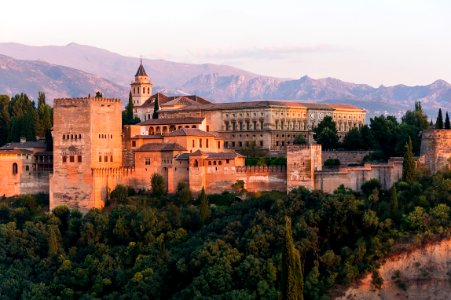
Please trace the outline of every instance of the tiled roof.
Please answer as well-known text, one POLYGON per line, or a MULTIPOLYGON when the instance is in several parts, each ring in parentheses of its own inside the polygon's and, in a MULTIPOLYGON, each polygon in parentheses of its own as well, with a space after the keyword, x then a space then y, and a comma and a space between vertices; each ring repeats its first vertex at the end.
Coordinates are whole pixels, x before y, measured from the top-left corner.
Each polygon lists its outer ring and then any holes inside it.
POLYGON ((218 153, 208 153, 208 155, 207 159, 233 159, 237 157, 244 157, 244 156, 236 152, 220 152, 218 153))
POLYGON ((166 134, 163 136, 169 136, 167 137, 176 136, 192 136, 211 137, 217 137, 216 135, 210 132, 206 132, 196 128, 183 128, 176 130, 166 134))
POLYGON ((35 155, 38 156, 53 156, 53 152, 51 151, 46 151, 44 152, 36 152, 35 155))
POLYGON ((143 63, 141 63, 135 75, 136 76, 147 76, 146 72, 142 64, 143 63))
POLYGON ((187 95, 171 96, 169 97, 160 92, 157 92, 157 93, 153 95, 140 106, 136 106, 139 107, 153 107, 154 103, 154 102, 157 98, 160 106, 177 99, 183 98, 183 102, 188 100, 192 102, 185 102, 185 104, 190 105, 199 104, 204 105, 208 104, 212 104, 211 102, 203 98, 196 95, 187 95))
POLYGON ((149 119, 138 124, 140 125, 161 125, 182 124, 200 124, 203 122, 204 118, 185 117, 187 118, 173 118, 153 119, 149 119))
POLYGON ((25 149, 10 149, 0 148, 0 154, 32 154, 33 152, 33 151, 25 149))
POLYGON ((188 160, 189 158, 189 154, 191 153, 183 153, 179 154, 176 158, 178 160, 188 160))
POLYGON ((21 149, 40 148, 46 148, 46 143, 43 141, 26 141, 26 142, 19 143, 21 142, 15 142, 9 143, 1 147, 0 148, 1 149, 21 149))
POLYGON ((328 110, 332 111, 336 109, 353 109, 361 111, 364 111, 364 109, 351 105, 347 104, 337 104, 315 103, 292 101, 268 100, 263 100, 259 101, 234 102, 224 103, 214 103, 203 105, 200 107, 192 106, 188 106, 181 109, 176 109, 172 110, 168 109, 162 111, 196 111, 200 109, 205 110, 232 110, 241 109, 256 108, 279 107, 293 107, 309 109, 315 109, 328 110))
POLYGON ((186 151, 186 149, 180 145, 176 143, 150 143, 148 144, 142 145, 141 147, 136 150, 136 152, 155 152, 174 151, 186 151))

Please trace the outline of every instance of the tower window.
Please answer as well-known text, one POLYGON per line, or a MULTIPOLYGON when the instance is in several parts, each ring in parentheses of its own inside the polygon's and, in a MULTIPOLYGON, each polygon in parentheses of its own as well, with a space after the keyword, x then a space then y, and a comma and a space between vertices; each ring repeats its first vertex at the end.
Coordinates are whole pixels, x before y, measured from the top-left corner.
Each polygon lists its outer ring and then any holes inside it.
POLYGON ((99 154, 99 162, 102 162, 102 158, 99 154))
POLYGON ((209 146, 209 141, 210 140, 206 139, 206 148, 210 147, 209 146))
POLYGON ((66 163, 67 161, 67 157, 65 156, 63 156, 63 163, 66 163))
POLYGON ((104 162, 108 162, 108 156, 105 155, 104 158, 104 162))
POLYGON ((82 161, 82 156, 80 155, 78 155, 78 163, 81 163, 82 161))
POLYGON ((13 175, 16 175, 18 172, 18 167, 17 163, 13 163, 12 167, 12 171, 13 175))
POLYGON ((74 162, 74 157, 72 154, 70 157, 70 162, 74 162))

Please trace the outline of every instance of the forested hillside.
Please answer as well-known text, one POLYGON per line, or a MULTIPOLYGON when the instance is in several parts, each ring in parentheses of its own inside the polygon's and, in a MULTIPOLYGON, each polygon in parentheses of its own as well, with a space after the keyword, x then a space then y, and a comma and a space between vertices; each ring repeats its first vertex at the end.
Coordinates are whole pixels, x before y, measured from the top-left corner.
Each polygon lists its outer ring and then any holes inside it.
MULTIPOLYGON (((364 184, 363 194, 356 194, 349 189, 340 188, 330 195, 318 191, 312 192, 299 188, 286 195, 277 192, 257 194, 242 202, 236 199, 233 194, 211 195, 206 199, 191 201, 190 192, 181 186, 175 196, 164 195, 160 190, 154 188, 154 194, 139 193, 120 187, 113 191, 104 210, 93 209, 85 215, 65 207, 58 207, 49 214, 46 210, 46 197, 23 197, 1 200, 0 211, 0 298, 7 299, 211 299, 277 299, 280 293, 282 260, 286 216, 291 217, 294 244, 300 254, 303 271, 305 299, 327 299, 335 286, 348 284, 377 267, 382 259, 392 252, 398 252, 450 235, 451 171, 445 171, 429 178, 417 173, 411 183, 400 182, 390 191, 380 190, 380 184, 374 180, 364 184)), ((381 283, 376 272, 374 279, 375 288, 381 283)))

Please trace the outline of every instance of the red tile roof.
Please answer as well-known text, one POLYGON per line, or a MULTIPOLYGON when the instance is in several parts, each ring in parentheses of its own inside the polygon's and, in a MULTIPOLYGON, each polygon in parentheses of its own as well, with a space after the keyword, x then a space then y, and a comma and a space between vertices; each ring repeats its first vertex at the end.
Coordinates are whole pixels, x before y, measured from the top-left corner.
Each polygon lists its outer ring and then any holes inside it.
POLYGON ((176 151, 187 151, 184 147, 179 144, 175 143, 148 143, 150 144, 145 144, 136 150, 134 151, 139 152, 157 152, 176 151))
POLYGON ((209 132, 206 132, 196 128, 183 128, 176 130, 169 133, 163 135, 166 136, 170 137, 173 136, 192 136, 211 137, 217 137, 217 135, 213 133, 209 132))
POLYGON ((183 124, 200 124, 203 122, 204 118, 184 117, 186 118, 170 118, 154 119, 150 119, 142 122, 137 125, 162 125, 183 124))

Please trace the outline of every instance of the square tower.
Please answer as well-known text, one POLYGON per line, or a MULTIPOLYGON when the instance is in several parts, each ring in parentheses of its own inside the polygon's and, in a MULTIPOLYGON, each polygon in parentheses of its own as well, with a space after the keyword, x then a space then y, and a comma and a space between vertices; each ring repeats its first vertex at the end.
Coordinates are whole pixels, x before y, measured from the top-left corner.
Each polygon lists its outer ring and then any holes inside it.
POLYGON ((120 99, 102 98, 75 98, 73 99, 55 99, 54 104, 53 146, 54 155, 53 174, 50 179, 50 210, 59 205, 66 205, 72 208, 78 208, 82 211, 86 211, 94 207, 103 207, 103 201, 94 198, 93 183, 93 169, 98 168, 106 169, 122 167, 122 105, 120 99))

